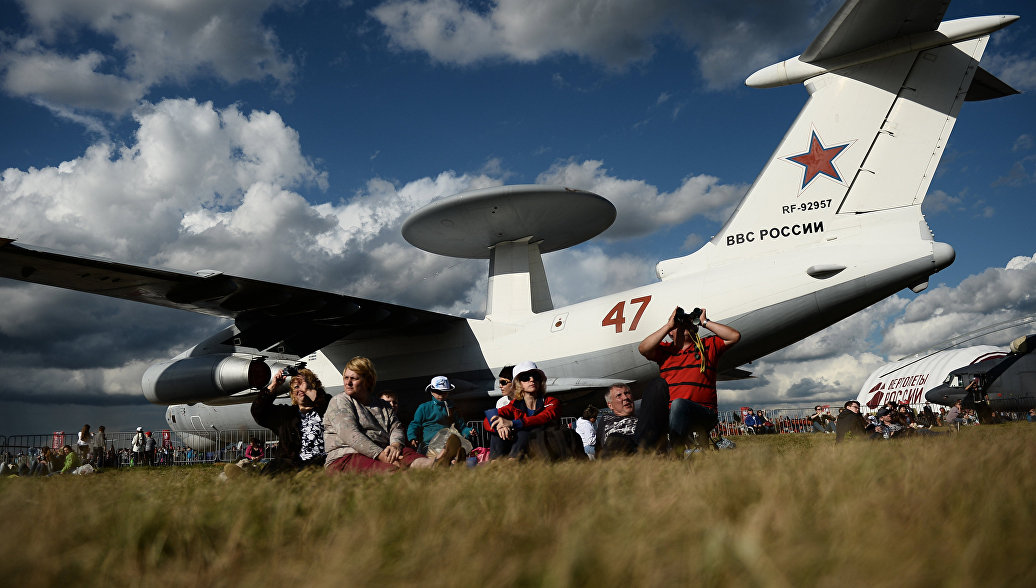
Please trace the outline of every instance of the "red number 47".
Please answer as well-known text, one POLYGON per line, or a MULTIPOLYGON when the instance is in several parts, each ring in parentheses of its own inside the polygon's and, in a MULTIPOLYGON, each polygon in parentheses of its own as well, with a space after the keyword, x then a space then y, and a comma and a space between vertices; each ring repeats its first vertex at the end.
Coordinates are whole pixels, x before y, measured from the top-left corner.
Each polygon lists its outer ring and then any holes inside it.
MULTIPOLYGON (((625 305, 625 301, 620 301, 609 311, 602 321, 602 327, 614 325, 616 333, 621 333, 626 320, 624 315, 625 305)), ((631 305, 639 305, 629 328, 630 332, 636 329, 643 314, 647 306, 651 299, 651 295, 632 299, 629 301, 631 305)))

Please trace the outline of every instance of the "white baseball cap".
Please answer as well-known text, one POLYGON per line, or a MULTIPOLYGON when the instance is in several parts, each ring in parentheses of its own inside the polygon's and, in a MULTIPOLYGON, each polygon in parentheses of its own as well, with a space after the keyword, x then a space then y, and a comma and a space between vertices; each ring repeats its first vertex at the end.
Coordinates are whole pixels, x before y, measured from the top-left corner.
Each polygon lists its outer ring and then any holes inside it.
POLYGON ((546 381, 546 376, 544 372, 538 368, 538 367, 533 361, 523 361, 515 366, 513 371, 515 380, 520 381, 523 374, 530 372, 536 372, 542 380, 546 381))

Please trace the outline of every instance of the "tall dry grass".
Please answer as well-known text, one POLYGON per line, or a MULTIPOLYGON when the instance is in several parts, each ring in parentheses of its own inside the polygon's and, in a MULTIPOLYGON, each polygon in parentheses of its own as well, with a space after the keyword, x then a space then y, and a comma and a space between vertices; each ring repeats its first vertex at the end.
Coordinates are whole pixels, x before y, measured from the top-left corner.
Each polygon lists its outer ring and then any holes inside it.
POLYGON ((90 477, 14 478, 0 480, 0 581, 9 586, 91 585, 334 586, 626 586, 722 585, 797 586, 1036 585, 1031 534, 1036 525, 1032 500, 1036 493, 1036 424, 973 427, 948 438, 833 444, 833 435, 788 435, 740 438, 737 450, 695 455, 690 461, 635 457, 596 463, 500 464, 473 470, 415 471, 388 477, 326 476, 321 473, 281 479, 250 478, 220 482, 215 467, 108 472, 90 477))

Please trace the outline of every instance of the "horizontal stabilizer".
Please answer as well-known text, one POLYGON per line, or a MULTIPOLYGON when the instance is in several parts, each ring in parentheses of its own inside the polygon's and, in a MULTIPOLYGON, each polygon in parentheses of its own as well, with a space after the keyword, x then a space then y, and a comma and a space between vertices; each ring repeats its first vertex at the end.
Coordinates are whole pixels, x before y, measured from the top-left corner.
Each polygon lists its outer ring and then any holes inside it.
POLYGON ((1019 92, 981 67, 978 67, 965 98, 966 101, 979 101, 993 99, 1011 95, 1018 94, 1019 92))
POLYGON ((900 0, 848 0, 800 57, 801 61, 809 63, 831 59, 904 36, 937 30, 948 5, 949 0, 914 0, 907 2, 900 0))
MULTIPOLYGON (((826 73, 842 71, 852 67, 886 59, 903 54, 911 54, 985 36, 1003 28, 1018 20, 1018 15, 997 15, 966 18, 943 22, 936 28, 916 25, 921 22, 928 23, 933 17, 931 13, 922 15, 917 12, 922 6, 934 11, 941 17, 944 7, 930 6, 926 2, 902 3, 907 16, 897 10, 872 10, 873 6, 882 6, 888 2, 876 0, 866 6, 866 16, 838 21, 841 12, 820 37, 803 54, 758 70, 745 80, 749 87, 767 88, 803 82, 826 73)), ((852 1, 845 6, 855 5, 852 1)))

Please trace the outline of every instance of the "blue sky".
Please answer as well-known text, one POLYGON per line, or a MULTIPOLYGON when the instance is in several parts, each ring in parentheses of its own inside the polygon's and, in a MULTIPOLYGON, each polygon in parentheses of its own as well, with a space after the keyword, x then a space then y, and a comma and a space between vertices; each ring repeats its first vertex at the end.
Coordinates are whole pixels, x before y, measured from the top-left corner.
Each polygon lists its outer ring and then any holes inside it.
MULTIPOLYGON (((558 0, 327 2, 292 0, 183 1, 171 8, 156 0, 0 0, 0 204, 0 235, 66 251, 188 270, 206 268, 461 314, 480 315, 485 304, 486 262, 453 260, 415 251, 398 232, 406 215, 435 198, 499 183, 564 183, 597 192, 615 202, 620 217, 610 230, 589 243, 544 258, 556 305, 651 282, 657 261, 689 253, 716 232, 808 98, 801 85, 759 91, 742 85, 752 71, 803 51, 841 2, 748 0, 741 2, 558 0), (642 204, 655 197, 681 204, 682 215, 663 219, 642 204)), ((1036 10, 1024 1, 954 0, 945 18, 1016 13, 1023 19, 993 36, 981 64, 1024 94, 964 106, 923 209, 938 239, 953 244, 958 257, 920 296, 905 291, 749 368, 758 377, 720 392, 721 404, 802 405, 854 396, 868 373, 879 365, 976 327, 1034 314, 1036 240, 1031 238, 1036 174, 1036 10)), ((141 422, 159 428, 163 409, 142 403, 139 380, 148 363, 173 356, 220 326, 214 319, 4 281, 0 296, 0 433, 76 430, 85 422, 115 430, 141 422)), ((979 341, 1003 345, 1018 329, 979 341)))

